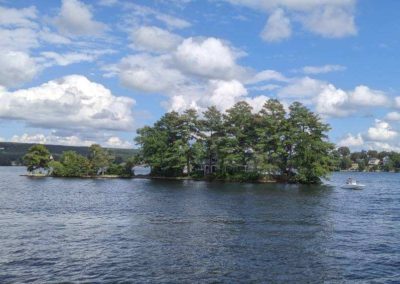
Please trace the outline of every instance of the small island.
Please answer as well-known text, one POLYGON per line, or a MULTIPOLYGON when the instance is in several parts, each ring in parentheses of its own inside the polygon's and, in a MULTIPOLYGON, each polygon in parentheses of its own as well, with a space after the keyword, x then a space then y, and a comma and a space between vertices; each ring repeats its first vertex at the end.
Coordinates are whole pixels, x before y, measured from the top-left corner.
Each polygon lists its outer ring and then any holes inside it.
POLYGON ((301 104, 296 102, 289 106, 288 112, 278 100, 272 99, 266 101, 259 112, 254 112, 253 108, 245 101, 239 102, 222 114, 214 105, 200 114, 192 108, 180 113, 173 111, 165 114, 151 126, 146 126, 137 130, 136 142, 139 147, 137 154, 124 163, 117 163, 110 153, 98 145, 92 145, 87 158, 73 151, 65 151, 58 160, 52 159, 51 153, 42 145, 36 145, 30 148, 23 160, 32 176, 75 177, 95 178, 102 177, 134 177, 133 166, 144 165, 150 168, 149 178, 174 179, 196 179, 247 182, 283 182, 313 184, 318 183, 337 167, 338 161, 335 155, 335 146, 328 141, 327 133, 330 128, 328 124, 322 122, 321 118, 301 104))
POLYGON ((214 180, 248 182, 275 182, 306 183, 311 184, 318 183, 337 167, 337 159, 334 154, 334 145, 328 141, 327 133, 330 129, 329 125, 322 122, 321 118, 301 104, 296 101, 289 106, 287 112, 282 103, 275 99, 270 99, 263 104, 260 111, 256 112, 247 102, 243 101, 237 103, 225 112, 221 112, 215 107, 210 107, 200 115, 195 109, 189 109, 180 113, 174 111, 167 113, 151 126, 147 126, 138 130, 135 140, 139 147, 139 160, 151 168, 151 175, 157 177, 189 177, 201 179, 214 180))
POLYGON ((55 160, 48 149, 43 145, 38 144, 31 147, 23 158, 24 163, 27 167, 29 173, 28 176, 35 177, 43 177, 47 176, 58 177, 100 178, 128 178, 133 176, 133 168, 135 164, 135 157, 133 157, 124 162, 120 163, 107 150, 96 144, 90 145, 88 158, 74 151, 64 151, 59 160, 55 160))

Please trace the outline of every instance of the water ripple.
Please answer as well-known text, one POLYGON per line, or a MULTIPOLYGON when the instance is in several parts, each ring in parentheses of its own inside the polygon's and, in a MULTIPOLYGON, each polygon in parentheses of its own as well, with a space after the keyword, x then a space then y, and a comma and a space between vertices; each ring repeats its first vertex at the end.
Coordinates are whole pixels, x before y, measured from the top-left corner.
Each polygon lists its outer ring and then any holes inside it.
POLYGON ((291 185, 210 183, 189 181, 110 180, 48 179, 28 179, 17 175, 20 168, 0 168, 0 283, 173 283, 349 283, 397 283, 400 278, 400 244, 398 240, 400 233, 400 174, 352 174, 368 186, 363 192, 339 189, 347 174, 339 173, 333 175, 329 187, 312 187, 291 185))

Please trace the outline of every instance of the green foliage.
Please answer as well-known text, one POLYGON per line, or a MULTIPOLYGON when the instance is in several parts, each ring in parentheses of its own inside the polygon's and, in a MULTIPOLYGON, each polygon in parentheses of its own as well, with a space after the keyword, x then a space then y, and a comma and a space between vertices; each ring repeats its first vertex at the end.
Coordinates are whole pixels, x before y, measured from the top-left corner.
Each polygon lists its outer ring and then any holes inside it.
POLYGON ((350 149, 347 147, 346 147, 342 146, 344 147, 339 147, 338 150, 337 150, 342 157, 346 157, 350 155, 350 149))
POLYGON ((38 169, 48 169, 49 163, 51 160, 51 155, 48 149, 43 145, 38 144, 40 145, 35 145, 31 147, 23 158, 24 164, 30 172, 31 172, 38 169))
POLYGON ((53 161, 50 165, 52 169, 52 175, 59 177, 81 177, 90 175, 91 169, 89 160, 85 157, 73 151, 67 151, 62 154, 60 161, 53 161))
POLYGON ((379 152, 374 150, 355 152, 349 153, 351 154, 341 155, 339 154, 339 150, 344 147, 341 147, 336 151, 338 154, 339 165, 336 170, 349 170, 353 163, 358 165, 358 171, 371 171, 369 172, 378 171, 396 172, 400 171, 400 154, 396 152, 391 152, 385 151, 379 152), (370 164, 371 159, 379 159, 379 164, 370 164))
POLYGON ((300 104, 295 102, 291 107, 288 116, 281 103, 276 100, 268 100, 259 113, 254 114, 251 106, 245 102, 239 102, 223 114, 214 107, 208 108, 203 114, 203 118, 199 120, 196 111, 188 110, 181 114, 174 112, 167 113, 151 127, 147 126, 138 130, 135 140, 140 147, 140 153, 141 161, 150 166, 152 175, 169 176, 181 176, 186 174, 198 177, 204 174, 226 179, 240 181, 257 179, 273 176, 296 182, 309 183, 317 183, 339 164, 333 154, 333 145, 327 141, 327 133, 329 126, 321 122, 319 117, 300 104), (214 169, 207 173, 206 169, 214 169))
POLYGON ((366 167, 366 164, 364 160, 360 160, 358 163, 358 170, 362 172, 365 171, 366 167))
POLYGON ((332 153, 334 149, 334 145, 328 142, 326 133, 330 130, 329 126, 321 122, 319 117, 310 111, 305 107, 299 103, 295 102, 289 108, 290 112, 288 120, 289 125, 287 138, 288 166, 287 176, 289 180, 302 183, 319 183, 321 177, 326 177, 329 172, 333 169, 334 162, 332 158, 332 153))
POLYGON ((135 155, 127 160, 125 163, 121 163, 117 164, 118 163, 112 163, 107 169, 106 174, 110 175, 114 175, 122 177, 132 177, 134 173, 133 172, 133 167, 140 163, 140 159, 138 155, 135 155))
POLYGON ((286 170, 286 166, 287 154, 284 143, 288 128, 288 124, 285 117, 286 113, 282 104, 277 100, 271 99, 265 103, 261 111, 256 117, 256 133, 258 137, 256 144, 256 159, 258 167, 266 173, 273 174, 283 174, 286 170))
POLYGON ((352 165, 352 160, 348 157, 347 156, 343 157, 340 161, 340 169, 345 170, 350 169, 352 165))
POLYGON ((89 152, 89 157, 92 173, 93 174, 104 174, 107 170, 107 168, 111 165, 114 158, 107 150, 103 149, 100 145, 96 144, 92 144, 89 149, 90 153, 89 152))
POLYGON ((141 162, 141 157, 136 154, 122 163, 115 163, 113 158, 108 151, 102 148, 98 145, 92 145, 90 148, 90 154, 88 158, 74 151, 65 151, 58 160, 50 160, 50 152, 42 145, 34 145, 25 156, 25 160, 29 170, 42 169, 50 169, 49 174, 58 177, 90 177, 105 173, 118 176, 126 177, 130 177, 133 175, 132 170, 133 167, 141 162))

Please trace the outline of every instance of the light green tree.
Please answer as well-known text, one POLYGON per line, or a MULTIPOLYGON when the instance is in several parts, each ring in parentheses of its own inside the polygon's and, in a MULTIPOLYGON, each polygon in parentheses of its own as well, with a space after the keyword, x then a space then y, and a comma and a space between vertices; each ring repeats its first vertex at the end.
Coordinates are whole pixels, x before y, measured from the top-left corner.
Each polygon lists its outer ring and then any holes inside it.
POLYGON ((103 175, 106 171, 109 166, 111 165, 114 158, 107 150, 103 149, 100 145, 96 144, 94 144, 90 146, 89 151, 89 158, 91 166, 92 172, 94 174, 99 174, 103 175))
POLYGON ((49 164, 52 168, 52 175, 60 177, 81 177, 90 175, 91 168, 91 164, 89 160, 85 157, 79 154, 74 151, 64 151, 59 161, 54 161, 49 164))

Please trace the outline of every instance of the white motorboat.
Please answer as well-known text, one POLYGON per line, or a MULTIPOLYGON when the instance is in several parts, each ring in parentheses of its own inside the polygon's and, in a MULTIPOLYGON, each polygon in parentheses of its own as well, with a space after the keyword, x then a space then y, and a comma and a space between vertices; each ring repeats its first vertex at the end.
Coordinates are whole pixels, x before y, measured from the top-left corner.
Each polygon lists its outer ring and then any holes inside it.
POLYGON ((350 178, 349 178, 346 183, 347 184, 342 185, 341 188, 346 189, 358 189, 356 190, 362 189, 366 186, 357 182, 357 181, 350 178))

